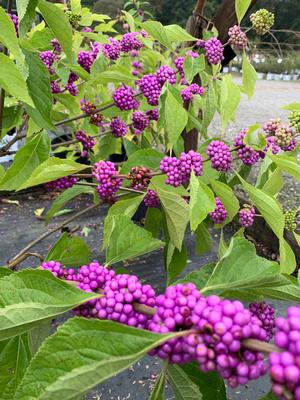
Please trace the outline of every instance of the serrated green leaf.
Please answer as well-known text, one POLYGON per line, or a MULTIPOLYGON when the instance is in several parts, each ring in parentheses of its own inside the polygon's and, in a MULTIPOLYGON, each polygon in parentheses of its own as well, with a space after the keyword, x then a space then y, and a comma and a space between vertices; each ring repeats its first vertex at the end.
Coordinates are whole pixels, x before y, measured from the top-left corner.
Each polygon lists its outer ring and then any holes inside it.
POLYGON ((167 376, 172 388, 175 395, 175 400, 201 400, 203 399, 202 395, 198 386, 192 382, 192 381, 182 368, 178 365, 169 365, 167 371, 167 376))
POLYGON ((66 15, 63 10, 54 4, 44 0, 39 0, 38 5, 39 9, 42 13, 43 17, 50 28, 51 28, 64 51, 69 61, 72 62, 73 55, 72 54, 72 28, 66 15))
POLYGON ((86 169, 86 165, 80 164, 75 162, 75 161, 53 157, 51 157, 38 166, 32 173, 30 177, 22 184, 18 188, 18 190, 24 189, 30 187, 55 180, 78 172, 84 169, 86 169))
POLYGON ((158 238, 161 230, 161 226, 162 216, 161 210, 158 208, 148 208, 146 213, 145 222, 145 229, 152 233, 152 237, 158 238))
POLYGON ((245 15, 251 3, 251 0, 235 0, 235 8, 238 21, 240 23, 245 15))
POLYGON ((0 42, 9 50, 12 55, 22 63, 24 62, 23 59, 22 53, 21 53, 17 38, 15 29, 13 24, 9 16, 1 6, 0 9, 0 24, 1 28, 0 33, 0 42))
POLYGON ((31 106, 34 106, 33 102, 29 94, 26 82, 23 76, 12 59, 2 53, 0 55, 0 86, 6 91, 13 96, 25 103, 31 106))
POLYGON ((204 55, 201 55, 197 58, 192 57, 188 55, 185 58, 183 66, 184 71, 186 80, 190 83, 191 83, 194 77, 205 69, 205 60, 204 55))
POLYGON ((156 21, 147 21, 141 24, 142 28, 146 30, 153 38, 162 44, 166 47, 171 50, 172 46, 170 41, 163 26, 160 22, 156 21))
POLYGON ((219 181, 213 180, 211 180, 210 183, 212 187, 212 188, 216 194, 220 199, 222 202, 228 213, 228 217, 226 221, 227 222, 231 221, 237 213, 239 209, 239 202, 234 193, 232 189, 227 185, 219 181))
POLYGON ((295 178, 300 181, 300 165, 296 157, 289 156, 283 155, 274 155, 268 154, 268 157, 281 169, 287 172, 287 173, 295 178))
POLYGON ((135 151, 132 155, 129 156, 128 160, 124 162, 120 171, 121 174, 127 174, 130 170, 133 167, 139 165, 144 165, 143 166, 153 170, 158 169, 161 161, 163 157, 163 154, 155 150, 151 149, 143 149, 135 151))
POLYGON ((26 269, 0 279, 0 341, 30 330, 42 322, 53 318, 85 302, 97 297, 96 293, 90 293, 82 291, 54 277, 51 272, 43 270, 38 270, 26 269))
POLYGON ((169 147, 172 148, 182 133, 188 121, 188 113, 183 106, 182 102, 179 102, 178 100, 170 90, 168 90, 165 101, 165 119, 164 123, 167 134, 168 135, 169 147))
POLYGON ((131 14, 124 10, 122 10, 122 12, 125 16, 125 18, 130 28, 131 32, 134 32, 135 30, 135 22, 133 16, 131 14))
POLYGON ((220 100, 220 115, 223 129, 226 127, 230 120, 234 119, 235 113, 240 102, 240 90, 238 86, 234 83, 231 75, 226 75, 222 77, 220 100))
POLYGON ((189 204, 190 224, 192 231, 195 231, 201 222, 207 217, 208 213, 212 212, 215 208, 215 204, 214 195, 210 188, 199 180, 192 171, 190 182, 190 200, 189 204))
POLYGON ((106 253, 106 264, 112 264, 124 260, 137 257, 144 254, 151 252, 160 248, 163 246, 163 242, 152 237, 151 233, 142 228, 141 228, 134 224, 128 216, 123 215, 112 216, 112 230, 109 238, 109 242, 106 253))
POLYGON ((242 75, 243 91, 247 94, 249 99, 253 97, 254 92, 257 79, 257 74, 255 69, 250 63, 246 54, 243 54, 242 69, 242 75))
POLYGON ((186 246, 183 244, 180 252, 173 244, 174 243, 169 242, 166 251, 167 255, 166 260, 166 264, 168 275, 168 281, 171 282, 175 280, 183 271, 186 266, 188 258, 186 246))
POLYGON ((73 13, 77 14, 81 14, 81 1, 79 0, 70 0, 71 10, 73 13))
POLYGON ((83 240, 76 236, 69 236, 65 231, 53 246, 45 257, 45 261, 48 261, 52 260, 60 262, 63 266, 72 267, 78 267, 89 264, 92 256, 91 251, 88 246, 83 240))
POLYGON ((165 383, 166 381, 165 370, 163 369, 160 374, 157 378, 149 399, 150 400, 165 400, 165 383))
POLYGON ((36 13, 35 10, 37 6, 38 0, 16 0, 18 14, 19 22, 19 34, 20 38, 23 38, 28 31, 32 26, 33 22, 34 22, 36 17, 36 13), (23 9, 25 9, 25 12, 23 16, 23 9))
POLYGON ((262 189, 265 192, 273 196, 276 196, 281 190, 284 185, 284 181, 283 177, 282 172, 280 168, 276 168, 269 178, 265 183, 262 189))
POLYGON ((0 184, 0 190, 17 190, 30 176, 36 167, 37 167, 48 158, 50 150, 50 141, 47 132, 42 132, 36 135, 25 144, 17 153, 14 159, 14 162, 6 172, 6 173, 0 184))
POLYGON ((189 33, 180 26, 179 25, 171 24, 173 25, 168 25, 164 26, 165 33, 166 33, 170 41, 176 41, 180 42, 187 41, 197 41, 198 39, 189 34, 189 33))
POLYGON ((15 395, 15 399, 29 400, 33 398, 47 400, 66 400, 77 399, 89 391, 96 385, 124 370, 136 362, 153 348, 174 337, 176 334, 164 335, 130 327, 110 321, 103 321, 95 319, 73 318, 60 327, 56 333, 46 340, 32 361, 15 395), (62 359, 64 360, 62 369, 62 359))
POLYGON ((199 270, 191 272, 192 273, 187 274, 184 278, 177 281, 179 283, 189 283, 189 282, 193 283, 197 286, 198 290, 202 290, 206 285, 206 284, 210 277, 215 267, 215 263, 208 263, 210 264, 203 265, 199 270))
POLYGON ((118 83, 122 82, 123 83, 130 83, 134 80, 134 76, 125 68, 120 67, 110 70, 108 70, 98 73, 96 77, 94 79, 90 80, 89 85, 93 86, 99 84, 118 83))
POLYGON ((196 240, 196 245, 195 250, 197 255, 200 255, 210 250, 210 249, 212 245, 212 238, 210 233, 205 222, 203 221, 197 228, 195 232, 196 240))

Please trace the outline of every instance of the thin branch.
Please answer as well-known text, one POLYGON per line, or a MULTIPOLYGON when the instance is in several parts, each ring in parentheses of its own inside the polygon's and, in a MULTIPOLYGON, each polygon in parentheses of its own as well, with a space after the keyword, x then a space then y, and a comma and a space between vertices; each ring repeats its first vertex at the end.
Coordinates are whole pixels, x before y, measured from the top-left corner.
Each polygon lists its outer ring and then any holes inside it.
POLYGON ((44 258, 41 254, 34 252, 25 252, 27 253, 23 254, 11 263, 9 266, 10 269, 15 270, 15 267, 23 261, 29 257, 31 257, 31 256, 39 258, 41 262, 45 259, 44 258))

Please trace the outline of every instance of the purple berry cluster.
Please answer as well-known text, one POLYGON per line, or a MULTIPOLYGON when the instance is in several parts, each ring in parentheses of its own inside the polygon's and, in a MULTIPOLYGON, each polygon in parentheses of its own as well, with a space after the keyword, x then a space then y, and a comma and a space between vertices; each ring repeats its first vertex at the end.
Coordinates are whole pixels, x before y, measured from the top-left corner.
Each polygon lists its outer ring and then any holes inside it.
POLYGON ((138 51, 139 50, 143 47, 143 44, 138 38, 139 33, 137 32, 130 32, 123 35, 120 41, 121 49, 123 52, 128 53, 134 50, 138 51))
POLYGON ((204 45, 205 55, 206 58, 210 64, 219 64, 224 58, 224 49, 222 44, 219 39, 218 39, 214 37, 207 40, 204 45))
POLYGON ((242 31, 240 26, 239 25, 235 25, 231 27, 230 27, 228 31, 229 43, 233 46, 239 49, 245 49, 247 46, 247 42, 248 42, 246 34, 242 31))
POLYGON ((267 336, 265 340, 268 342, 273 338, 275 330, 275 310, 273 306, 265 302, 260 302, 262 303, 253 303, 249 304, 249 311, 250 311, 252 315, 254 315, 262 322, 262 326, 265 330, 267 334, 267 336))
POLYGON ((234 147, 240 147, 237 151, 237 155, 240 160, 246 165, 250 166, 255 164, 260 158, 260 153, 256 151, 250 147, 245 145, 243 141, 243 140, 246 135, 249 129, 245 128, 235 137, 234 142, 234 147))
POLYGON ((150 208, 158 208, 160 205, 160 200, 157 194, 154 190, 150 189, 148 189, 144 198, 144 200, 143 200, 145 205, 150 208))
POLYGON ((140 134, 149 126, 149 120, 148 115, 141 111, 137 111, 133 113, 132 118, 132 124, 135 130, 135 133, 139 135, 140 134))
POLYGON ((276 154, 280 151, 280 147, 278 145, 275 137, 274 136, 270 136, 266 138, 266 141, 267 143, 262 154, 260 153, 261 158, 265 158, 264 157, 269 148, 271 148, 272 154, 276 154))
POLYGON ((182 79, 185 79, 184 68, 183 70, 184 61, 184 57, 182 56, 177 57, 174 61, 174 64, 178 71, 182 79))
POLYGON ((132 72, 132 75, 137 76, 144 71, 144 66, 142 62, 138 61, 133 61, 131 64, 134 69, 132 72))
POLYGON ((50 271, 54 276, 61 279, 64 278, 65 274, 65 271, 60 262, 52 261, 48 261, 46 262, 42 262, 42 263, 39 268, 41 269, 50 271))
POLYGON ((279 118, 275 119, 271 119, 263 125, 263 129, 266 134, 270 136, 272 136, 275 134, 276 130, 281 124, 281 119, 279 118))
POLYGON ((111 60, 116 60, 120 57, 121 49, 122 51, 121 45, 119 41, 111 37, 109 39, 108 37, 109 44, 104 44, 102 47, 102 49, 103 55, 111 60))
POLYGON ((154 109, 146 111, 146 115, 148 116, 149 121, 153 120, 154 121, 158 121, 159 119, 159 110, 157 109, 154 109))
POLYGON ((96 106, 91 102, 86 101, 85 99, 81 99, 80 102, 80 108, 84 113, 89 114, 94 114, 96 110, 96 106))
POLYGON ((51 93, 54 94, 56 94, 61 93, 61 89, 59 83, 56 81, 51 81, 50 84, 51 93))
POLYGON ((69 91, 69 93, 73 96, 77 96, 79 91, 77 86, 73 83, 75 82, 68 82, 65 87, 65 89, 69 91))
POLYGON ((226 379, 231 387, 235 387, 239 385, 244 385, 251 379, 256 379, 265 374, 267 369, 264 363, 264 357, 263 353, 246 350, 243 346, 243 341, 250 338, 265 341, 266 337, 266 333, 262 326, 261 322, 257 317, 252 315, 249 310, 245 309, 242 303, 238 301, 222 300, 217 296, 213 295, 206 298, 201 297, 195 306, 193 311, 192 320, 193 328, 199 332, 188 338, 190 345, 190 353, 194 359, 196 359, 202 372, 218 371, 222 378, 226 379))
POLYGON ((19 19, 17 15, 9 13, 10 14, 8 14, 14 26, 16 33, 17 37, 19 37, 19 19))
POLYGON ((82 143, 83 147, 83 149, 87 151, 88 150, 92 149, 95 145, 95 140, 84 131, 82 130, 80 130, 76 132, 75 136, 78 141, 82 143))
POLYGON ((223 223, 226 219, 228 215, 227 211, 222 202, 218 197, 215 197, 215 203, 216 207, 214 211, 210 213, 209 214, 211 218, 215 224, 219 224, 223 223))
POLYGON ((167 65, 162 65, 157 71, 155 75, 156 75, 157 79, 162 86, 165 82, 169 82, 172 85, 176 83, 176 71, 167 65))
POLYGON ((158 79, 155 75, 151 74, 147 74, 149 75, 144 75, 138 82, 139 87, 141 91, 146 98, 149 105, 156 106, 158 105, 158 101, 161 93, 162 86, 158 79))
POLYGON ((110 127, 112 135, 117 138, 122 137, 124 137, 127 133, 127 126, 125 122, 120 118, 118 117, 116 117, 112 119, 110 123, 110 127))
POLYGON ((124 111, 136 109, 138 108, 139 104, 137 100, 135 100, 133 90, 131 87, 122 86, 114 91, 113 95, 113 99, 115 104, 120 110, 124 111))
POLYGON ((41 60, 51 74, 54 74, 54 71, 52 67, 54 63, 55 59, 55 56, 53 52, 48 50, 39 53, 39 56, 41 60))
POLYGON ((53 50, 56 55, 60 55, 62 52, 62 48, 59 42, 56 38, 55 38, 51 40, 51 44, 53 48, 53 50))
POLYGON ((282 150, 285 151, 294 151, 298 145, 298 143, 296 139, 297 138, 292 138, 289 145, 285 146, 282 147, 282 150))
POLYGON ((95 60, 93 53, 89 51, 80 51, 78 54, 77 61, 80 66, 85 70, 88 72, 90 72, 90 70, 95 60))
POLYGON ((252 207, 248 205, 244 206, 240 211, 239 209, 238 216, 238 220, 242 227, 247 228, 252 226, 254 222, 255 211, 254 207, 252 207))
POLYGON ((93 175, 99 183, 97 187, 97 191, 99 195, 102 200, 114 200, 114 195, 119 189, 122 183, 122 178, 113 177, 118 173, 115 166, 112 162, 108 161, 100 161, 94 165, 92 173, 93 175))
POLYGON ((149 173, 152 171, 148 168, 141 166, 134 166, 136 167, 132 167, 128 175, 128 178, 131 182, 130 186, 135 189, 138 190, 144 189, 149 185, 150 181, 149 173))
POLYGON ((62 190, 70 188, 76 184, 77 182, 77 178, 72 176, 68 176, 49 182, 45 183, 44 185, 47 190, 62 190))
POLYGON ((181 90, 181 96, 183 101, 188 102, 192 100, 194 95, 197 94, 201 96, 203 95, 205 91, 204 88, 195 83, 192 84, 181 90))
POLYGON ((196 176, 201 176, 203 169, 203 162, 202 158, 200 154, 192 150, 187 153, 181 153, 181 154, 178 160, 176 157, 171 157, 165 156, 162 160, 160 164, 160 170, 167 175, 166 184, 176 187, 180 185, 189 181, 192 170, 193 170, 196 176))
MULTIPOLYGON (((193 283, 187 283, 168 287, 164 293, 156 298, 156 313, 148 323, 147 328, 153 332, 158 333, 165 333, 190 329, 193 325, 192 320, 193 311, 201 297, 201 295, 193 283)), ((194 355, 189 352, 189 345, 188 336, 186 337, 173 339, 164 343, 149 354, 156 355, 163 359, 168 359, 170 363, 184 364, 190 362, 194 359, 194 355)))
POLYGON ((102 114, 99 114, 95 113, 90 116, 89 123, 93 125, 95 125, 99 127, 102 127, 104 118, 102 114))
POLYGON ((273 383, 272 390, 274 394, 283 400, 287 400, 291 399, 300 400, 300 307, 298 306, 288 307, 287 314, 287 318, 280 317, 275 320, 277 331, 275 335, 275 343, 282 352, 274 352, 269 355, 270 369, 270 376, 273 383))
POLYGON ((206 152, 211 161, 212 165, 213 168, 219 171, 228 172, 232 167, 232 155, 228 146, 223 142, 218 140, 213 140, 208 146, 206 152))

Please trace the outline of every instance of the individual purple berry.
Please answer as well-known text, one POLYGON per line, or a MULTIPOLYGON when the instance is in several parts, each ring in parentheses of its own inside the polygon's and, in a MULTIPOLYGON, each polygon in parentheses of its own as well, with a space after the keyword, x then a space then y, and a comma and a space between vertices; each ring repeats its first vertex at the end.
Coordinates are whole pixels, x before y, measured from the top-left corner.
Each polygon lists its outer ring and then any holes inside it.
POLYGON ((137 32, 130 32, 123 35, 120 41, 122 51, 127 53, 133 50, 137 50, 136 51, 140 50, 143 46, 143 43, 136 37, 140 34, 137 32))
POLYGON ((44 185, 47 190, 62 190, 70 188, 76 184, 77 182, 77 178, 72 176, 68 176, 49 182, 45 183, 44 185))
POLYGON ((50 83, 51 93, 56 94, 61 93, 61 89, 58 82, 56 81, 51 81, 50 83))
POLYGON ((149 119, 147 115, 143 112, 141 111, 137 111, 133 113, 132 118, 132 124, 135 129, 140 133, 144 131, 149 125, 149 119))
POLYGON ((231 45, 239 49, 246 49, 248 40, 246 34, 242 31, 240 26, 239 25, 235 25, 231 27, 230 27, 228 31, 228 35, 229 39, 228 40, 231 45))
POLYGON ((98 318, 112 320, 131 326, 144 329, 150 317, 136 310, 136 305, 140 304, 145 306, 154 307, 156 303, 155 290, 149 285, 143 285, 135 275, 120 274, 115 276, 111 281, 106 282, 103 291, 104 296, 98 301, 101 308, 98 313, 98 318))
POLYGON ((189 102, 192 101, 193 97, 193 93, 191 91, 189 87, 185 87, 187 88, 182 89, 180 93, 183 101, 185 102, 189 102))
MULTIPOLYGON (((201 295, 193 283, 187 283, 168 287, 163 295, 158 296, 156 299, 156 313, 147 324, 147 329, 156 333, 165 333, 191 329, 192 325, 192 317, 194 309, 201 295)), ((183 364, 190 362, 194 359, 192 354, 188 353, 188 337, 183 337, 170 340, 166 342, 162 345, 155 349, 149 354, 156 355, 163 359, 167 359, 170 363, 183 364)))
POLYGON ((159 119, 159 110, 157 109, 154 109, 146 111, 146 115, 148 116, 149 121, 153 120, 154 121, 158 121, 159 119))
POLYGON ((206 153, 210 159, 212 164, 212 167, 217 170, 220 171, 228 172, 232 167, 232 155, 228 146, 223 142, 218 140, 214 140, 209 144, 207 148, 206 153))
POLYGON ((143 93, 146 98, 149 105, 156 106, 158 105, 158 101, 161 93, 161 85, 156 76, 152 74, 147 74, 149 75, 144 75, 138 82, 138 84, 142 93, 143 93))
POLYGON ((275 134, 276 130, 281 124, 281 119, 279 118, 275 119, 271 119, 263 125, 263 129, 266 134, 267 135, 272 136, 275 134))
POLYGON ((122 183, 122 179, 115 177, 118 173, 115 166, 112 162, 108 161, 100 161, 94 165, 92 173, 93 175, 99 183, 98 188, 97 186, 97 191, 99 195, 102 200, 114 200, 114 195, 119 189, 122 183))
POLYGON ((79 91, 77 86, 72 82, 73 83, 67 83, 65 87, 65 89, 69 91, 69 93, 73 96, 77 96, 79 91))
POLYGON ((80 31, 84 32, 89 33, 93 32, 93 29, 89 27, 85 27, 80 31))
POLYGON ((8 14, 14 26, 16 33, 17 37, 19 37, 19 19, 17 15, 9 13, 10 14, 8 14))
POLYGON ((95 145, 96 144, 95 140, 84 131, 82 130, 80 130, 76 132, 75 136, 77 140, 81 143, 82 143, 83 149, 84 150, 86 151, 92 149, 95 145))
POLYGON ((228 215, 227 211, 224 206, 220 199, 217 197, 215 197, 215 203, 216 207, 214 211, 210 213, 209 214, 215 224, 219 224, 223 223, 226 219, 228 215))
POLYGON ((155 75, 162 86, 167 81, 172 85, 176 83, 176 73, 172 68, 167 65, 162 65, 157 71, 155 75))
POLYGON ((246 135, 249 129, 245 128, 238 134, 234 140, 234 147, 240 147, 237 151, 237 155, 240 160, 246 165, 254 165, 260 158, 260 153, 249 147, 245 145, 243 140, 246 135))
POLYGON ((42 262, 42 263, 39 268, 44 270, 48 270, 56 277, 61 279, 64 277, 65 273, 65 271, 60 262, 52 261, 48 261, 46 262, 42 262))
POLYGON ((188 50, 186 53, 186 55, 191 57, 192 58, 197 59, 195 58, 199 58, 199 54, 198 53, 191 50, 188 50))
POLYGON ((113 98, 115 104, 120 110, 125 111, 135 109, 137 109, 139 105, 138 101, 132 96, 134 96, 133 89, 130 87, 122 86, 114 91, 113 98))
POLYGON ((82 68, 88 72, 90 72, 91 66, 93 65, 94 61, 95 60, 93 55, 92 52, 88 51, 81 51, 78 53, 78 57, 77 59, 78 63, 82 68))
POLYGON ((222 43, 217 38, 213 37, 212 37, 205 42, 204 48, 205 52, 205 56, 210 64, 219 64, 224 58, 224 49, 222 43))
POLYGON ((157 194, 154 190, 148 189, 144 198, 144 203, 147 207, 152 208, 158 208, 160 205, 160 200, 157 194))
POLYGON ((239 209, 238 215, 239 223, 240 223, 242 227, 247 228, 252 226, 254 222, 255 211, 254 207, 248 206, 250 205, 245 205, 240 211, 239 209))
POLYGON ((262 326, 265 330, 267 332, 267 336, 265 340, 269 342, 273 337, 274 336, 275 328, 275 310, 273 306, 265 302, 260 302, 262 303, 251 303, 249 306, 249 311, 250 311, 252 315, 254 315, 262 322, 262 326))
POLYGON ((124 137, 127 133, 128 130, 127 127, 126 123, 120 118, 118 117, 116 117, 111 120, 110 127, 112 135, 117 138, 122 137, 124 137))
POLYGON ((111 37, 109 39, 108 37, 109 44, 104 44, 102 47, 102 49, 103 55, 111 60, 116 60, 120 57, 121 49, 121 45, 119 41, 111 37))

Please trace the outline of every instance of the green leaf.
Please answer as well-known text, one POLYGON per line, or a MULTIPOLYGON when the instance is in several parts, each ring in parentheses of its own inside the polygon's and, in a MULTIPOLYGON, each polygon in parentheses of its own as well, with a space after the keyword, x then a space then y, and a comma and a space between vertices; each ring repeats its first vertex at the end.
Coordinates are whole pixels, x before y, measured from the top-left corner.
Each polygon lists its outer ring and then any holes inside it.
POLYGON ((98 84, 117 83, 123 82, 124 83, 130 83, 134 80, 134 76, 130 74, 129 70, 125 68, 121 67, 118 66, 118 67, 111 70, 107 70, 97 74, 97 76, 89 82, 89 85, 93 86, 98 84))
POLYGON ((12 59, 2 53, 0 55, 0 86, 11 95, 15 97, 19 100, 31 106, 34 106, 29 94, 26 82, 23 76, 12 59))
POLYGON ((284 181, 281 169, 280 168, 276 168, 269 178, 265 183, 262 189, 265 192, 271 195, 272 196, 276 196, 281 190, 284 185, 284 181))
POLYGON ((231 75, 226 75, 222 77, 221 89, 220 100, 220 115, 223 129, 226 127, 230 120, 234 119, 235 113, 240 102, 240 90, 238 86, 234 83, 231 75))
POLYGON ((52 324, 50 320, 40 324, 36 327, 28 332, 28 343, 32 356, 35 355, 38 350, 44 341, 52 332, 51 333, 52 328, 52 324))
POLYGON ((141 228, 134 224, 128 216, 123 215, 112 216, 112 229, 108 246, 106 253, 106 264, 112 264, 124 260, 134 258, 158 249, 163 246, 163 242, 152 237, 151 233, 142 228, 141 228))
POLYGON ((49 158, 41 164, 35 169, 31 175, 18 189, 19 190, 38 185, 44 183, 52 181, 78 172, 84 169, 86 169, 86 165, 80 164, 70 160, 53 157, 49 158))
POLYGON ((98 144, 99 150, 96 156, 98 160, 99 159, 103 159, 107 158, 110 154, 118 153, 118 148, 122 146, 121 145, 120 139, 116 138, 115 138, 110 134, 104 134, 106 135, 101 135, 98 141, 98 144))
POLYGON ((296 102, 294 103, 290 103, 289 105, 281 107, 283 109, 291 111, 300 111, 300 102, 296 102))
POLYGON ((170 240, 179 251, 181 251, 183 241, 185 233, 189 218, 189 207, 182 197, 176 193, 162 187, 152 180, 151 183, 151 188, 156 191, 160 199, 163 210, 165 213, 168 230, 170 236, 170 240))
POLYGON ((225 400, 227 399, 225 386, 224 382, 218 373, 214 372, 204 373, 201 372, 197 363, 193 362, 185 365, 182 368, 191 380, 195 384, 200 388, 203 400, 225 400))
POLYGON ((38 270, 26 269, 0 279, 0 340, 23 333, 35 327, 42 322, 53 318, 85 302, 98 297, 95 293, 87 293, 76 288, 59 279, 55 278, 51 272, 43 270, 38 270))
POLYGON ((215 263, 210 263, 200 267, 202 268, 199 269, 199 270, 191 272, 192 273, 187 274, 184 278, 177 281, 179 283, 186 283, 190 282, 195 284, 199 290, 202 290, 206 285, 206 284, 210 277, 215 267, 215 263))
POLYGON ((28 367, 31 356, 28 346, 28 338, 26 334, 17 336, 0 342, 0 396, 1 400, 10 400, 13 398, 16 389, 22 379, 27 367, 28 367))
POLYGON ((248 10, 251 3, 251 0, 235 0, 235 7, 236 13, 238 20, 239 24, 241 22, 247 11, 248 10))
POLYGON ((220 239, 219 244, 219 258, 222 258, 226 253, 228 249, 228 247, 225 241, 224 236, 223 229, 221 229, 220 239))
POLYGON ((191 83, 195 75, 196 75, 205 69, 205 60, 204 55, 201 55, 197 58, 192 57, 188 55, 185 58, 183 66, 185 77, 189 83, 191 83))
POLYGON ((161 230, 161 226, 162 216, 161 210, 158 208, 148 208, 146 213, 145 222, 145 229, 152 233, 152 236, 158 238, 161 230))
POLYGON ((195 230, 196 242, 196 255, 200 255, 210 250, 210 249, 212 245, 212 238, 210 233, 205 222, 202 222, 198 227, 196 231, 195 230))
POLYGON ((195 231, 201 222, 207 217, 208 213, 214 211, 215 205, 214 195, 210 188, 199 180, 192 171, 190 182, 190 191, 189 214, 190 224, 192 231, 195 231))
POLYGON ((6 267, 0 267, 0 279, 5 276, 9 275, 13 273, 13 271, 6 267))
POLYGON ((260 288, 254 289, 249 291, 249 295, 258 296, 265 299, 266 298, 278 300, 282 301, 297 302, 297 304, 300 300, 300 288, 298 283, 297 278, 290 276, 286 276, 287 284, 282 286, 266 288, 260 288))
POLYGON ((295 178, 300 181, 300 165, 298 161, 295 157, 283 155, 274 155, 268 154, 268 157, 281 169, 287 172, 287 173, 295 178))
POLYGON ((71 7, 71 11, 76 14, 81 14, 82 11, 81 6, 81 1, 79 0, 71 0, 70 3, 71 7))
POLYGON ((247 94, 249 99, 253 97, 254 92, 257 79, 257 74, 255 69, 251 64, 248 59, 247 55, 244 52, 243 56, 242 67, 242 75, 243 91, 247 94))
POLYGON ((55 5, 47 1, 43 0, 39 0, 38 6, 48 26, 51 28, 59 42, 65 53, 69 61, 72 62, 72 28, 66 15, 62 9, 55 5))
POLYGON ((131 32, 134 32, 135 30, 135 22, 133 16, 131 14, 124 10, 122 10, 122 12, 125 16, 125 18, 130 28, 131 32))
POLYGON ((75 186, 63 191, 53 202, 51 207, 47 213, 45 219, 45 224, 47 225, 55 214, 69 201, 75 197, 79 196, 81 194, 88 194, 92 195, 94 194, 94 190, 92 187, 75 185, 75 186))
POLYGON ((173 281, 182 273, 185 268, 188 259, 186 246, 183 243, 181 251, 179 251, 170 241, 167 248, 167 266, 168 278, 169 282, 173 281))
POLYGON ((162 335, 112 322, 93 319, 73 318, 60 327, 56 333, 46 340, 31 363, 16 393, 15 399, 28 400, 32 399, 65 400, 77 399, 89 391, 95 386, 129 367, 154 348, 175 336, 174 334, 162 335), (64 360, 62 369, 62 360, 64 360))
POLYGON ((165 400, 165 385, 166 381, 165 370, 163 369, 160 374, 156 380, 155 384, 151 393, 149 400, 165 400))
POLYGON ((25 15, 27 10, 27 8, 30 2, 30 0, 16 0, 17 10, 17 16, 18 14, 19 21, 21 21, 25 15))
POLYGON ((155 150, 151 149, 143 149, 136 151, 130 155, 128 159, 123 165, 120 171, 121 174, 127 174, 133 166, 141 165, 150 169, 154 170, 159 168, 160 162, 163 158, 163 154, 155 150))
POLYGON ((87 244, 83 240, 76 236, 68 236, 68 232, 64 232, 61 236, 50 250, 46 256, 45 261, 53 260, 59 262, 63 265, 69 267, 79 267, 88 264, 91 260, 92 255, 90 250, 87 244))
POLYGON ((147 21, 141 24, 142 28, 146 30, 153 38, 162 44, 166 47, 171 50, 173 48, 172 47, 171 43, 163 26, 160 22, 156 21, 147 21))
POLYGON ((30 176, 36 167, 37 167, 48 158, 50 150, 50 141, 47 132, 41 132, 30 139, 17 153, 14 159, 13 163, 7 171, 5 175, 0 184, 0 190, 15 190, 19 188, 30 176))
POLYGON ((168 25, 164 26, 165 33, 166 33, 170 41, 176 41, 180 42, 187 41, 195 41, 199 40, 188 33, 187 33, 185 29, 178 25, 172 24, 173 25, 168 25))
POLYGON ((224 183, 215 180, 211 180, 210 183, 213 189, 217 196, 218 197, 219 197, 222 202, 228 213, 228 217, 226 221, 227 222, 231 221, 237 213, 239 209, 239 202, 235 195, 233 191, 229 186, 224 183))
POLYGON ((274 395, 270 392, 271 393, 269 393, 258 400, 278 400, 278 397, 274 395))
POLYGON ((1 6, 0 9, 0 24, 1 28, 0 33, 0 42, 9 50, 12 55, 22 63, 23 63, 23 57, 18 42, 15 29, 13 24, 9 16, 1 6))
POLYGON ((192 381, 182 368, 178 365, 169 365, 167 371, 167 377, 172 387, 176 400, 202 400, 203 398, 198 386, 192 382, 192 381))
MULTIPOLYGON (((30 95, 33 100, 36 110, 39 114, 39 118, 35 122, 42 128, 52 130, 56 131, 56 129, 52 122, 50 117, 52 108, 52 96, 50 90, 50 78, 49 73, 37 54, 24 51, 25 55, 26 62, 29 68, 29 75, 27 81, 29 91, 30 95)), ((34 120, 34 114, 33 117, 34 120)))
POLYGON ((169 148, 172 148, 182 133, 188 121, 188 113, 183 106, 181 101, 180 103, 170 90, 168 90, 165 101, 165 129, 167 133, 168 137, 168 142, 169 148))
POLYGON ((280 268, 278 264, 263 258, 256 255, 256 251, 254 245, 242 237, 233 237, 226 252, 217 264, 211 276, 202 292, 213 291, 218 291, 234 289, 242 289, 273 287, 283 285, 287 283, 286 279, 280 273, 280 268))
POLYGON ((298 246, 300 246, 300 235, 299 235, 295 232, 293 232, 293 234, 297 243, 298 243, 298 246))

